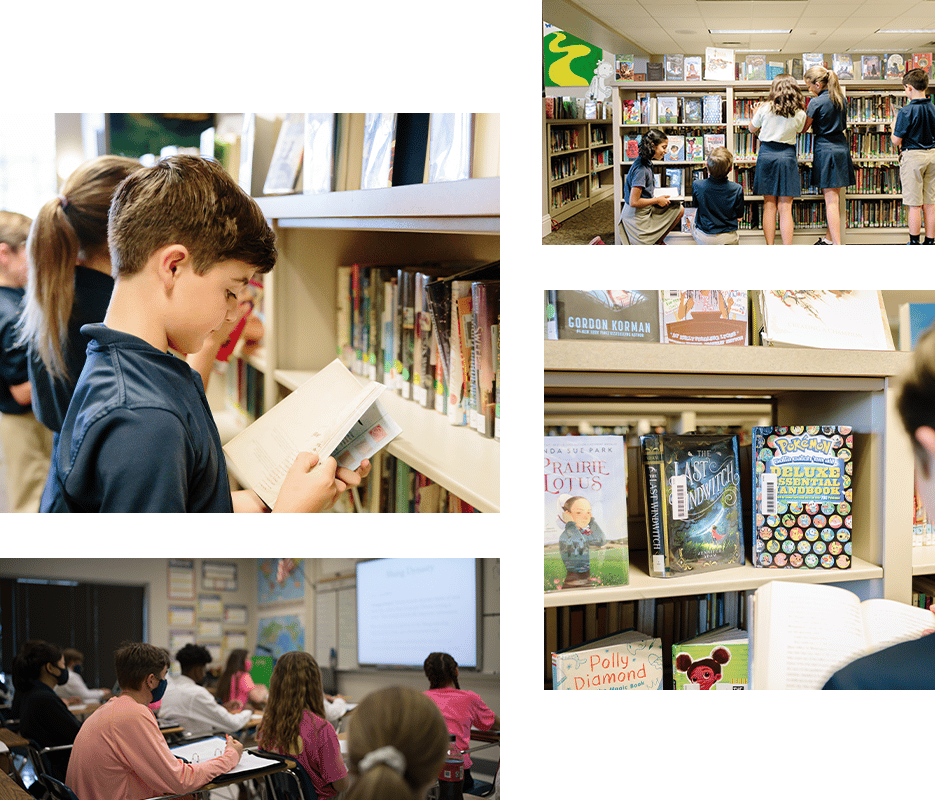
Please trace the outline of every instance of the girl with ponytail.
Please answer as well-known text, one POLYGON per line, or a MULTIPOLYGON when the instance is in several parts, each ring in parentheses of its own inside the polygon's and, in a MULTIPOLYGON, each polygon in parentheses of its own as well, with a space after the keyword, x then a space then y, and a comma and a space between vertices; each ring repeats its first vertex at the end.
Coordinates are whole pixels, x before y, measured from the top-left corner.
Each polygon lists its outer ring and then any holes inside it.
POLYGON ((824 196, 829 234, 815 243, 841 245, 840 212, 842 189, 855 183, 855 174, 846 135, 847 109, 845 94, 836 74, 822 66, 814 65, 804 73, 805 83, 812 97, 806 109, 806 120, 803 133, 811 128, 814 134, 814 149, 812 171, 812 183, 820 188, 824 196))

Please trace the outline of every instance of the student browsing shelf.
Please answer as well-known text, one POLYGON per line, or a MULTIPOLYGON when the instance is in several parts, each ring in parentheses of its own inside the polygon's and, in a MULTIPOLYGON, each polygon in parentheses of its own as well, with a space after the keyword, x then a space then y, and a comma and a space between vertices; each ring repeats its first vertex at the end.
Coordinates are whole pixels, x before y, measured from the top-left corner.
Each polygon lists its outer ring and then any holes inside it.
MULTIPOLYGON (((460 689, 458 681, 458 665, 452 656, 446 653, 437 652, 429 654, 424 663, 424 671, 431 687, 425 693, 439 708, 445 720, 449 733, 456 735, 456 745, 462 752, 469 749, 470 731, 472 727, 481 730, 499 730, 499 720, 495 714, 476 693, 460 689)), ((470 771, 472 761, 469 754, 464 752, 464 777, 463 790, 470 790, 474 783, 470 771)))
POLYGON ((763 217, 763 230, 767 245, 774 245, 777 210, 783 246, 792 244, 794 224, 792 210, 793 198, 801 196, 801 184, 796 155, 796 135, 803 130, 806 120, 803 97, 794 78, 785 74, 773 78, 768 99, 758 106, 748 127, 760 141, 754 176, 753 193, 764 196, 763 217))
POLYGON ((63 652, 66 668, 68 672, 68 680, 64 685, 55 687, 56 694, 63 699, 72 698, 78 698, 79 702, 85 703, 106 701, 112 694, 110 690, 105 688, 89 689, 82 676, 83 660, 83 653, 73 648, 66 648, 63 652))
POLYGON ((259 709, 263 707, 268 697, 268 690, 266 686, 255 684, 250 674, 252 664, 246 649, 235 649, 229 654, 225 668, 218 681, 216 692, 216 701, 223 704, 232 703, 231 710, 236 710, 246 708, 248 703, 259 709))
POLYGON ((228 735, 225 749, 220 756, 200 763, 185 763, 172 754, 147 704, 160 700, 167 684, 168 658, 163 650, 147 643, 126 643, 115 652, 115 664, 121 695, 111 699, 88 718, 75 740, 65 783, 81 799, 138 800, 164 794, 179 794, 195 790, 238 765, 244 747, 228 735))
POLYGON ((900 161, 900 176, 904 206, 908 206, 909 244, 919 244, 923 213, 925 222, 925 245, 935 244, 935 107, 925 94, 930 80, 924 69, 913 69, 903 77, 904 90, 910 102, 898 111, 891 138, 893 144, 901 150, 900 161))
POLYGON ((684 213, 681 203, 675 206, 667 196, 654 197, 655 184, 652 168, 652 160, 661 160, 666 152, 668 138, 662 130, 650 129, 642 136, 639 146, 639 156, 631 165, 625 178, 623 195, 624 205, 619 220, 625 229, 630 245, 651 245, 664 244, 665 235, 677 228, 684 213))
MULTIPOLYGON (((108 228, 111 261, 117 278, 103 325, 85 325, 81 332, 90 337, 88 356, 54 450, 42 511, 263 511, 267 509, 253 490, 231 493, 218 433, 200 381, 189 365, 168 353, 169 348, 185 354, 198 353, 211 333, 234 321, 240 295, 255 272, 268 273, 276 261, 275 237, 258 206, 217 163, 193 156, 173 156, 133 173, 120 184, 112 200, 108 228)), ((357 486, 370 469, 369 460, 354 472, 339 467, 329 455, 317 469, 318 456, 301 452, 288 472, 275 511, 321 511, 331 507, 347 486, 357 486)))
POLYGON ((320 670, 314 658, 306 652, 292 651, 278 657, 271 677, 269 699, 257 735, 258 744, 265 750, 291 756, 298 761, 311 779, 320 800, 326 800, 347 788, 348 780, 336 732, 325 718, 320 670))
POLYGON ((0 440, 5 458, 6 490, 10 509, 15 512, 34 512, 38 510, 52 448, 52 437, 32 412, 32 392, 29 380, 26 348, 17 343, 23 298, 28 280, 27 242, 31 221, 26 215, 0 210, 0 440))
POLYGON ((692 187, 692 195, 697 211, 692 232, 695 242, 700 245, 739 245, 738 227, 744 212, 744 200, 742 186, 727 179, 733 163, 733 154, 726 147, 715 147, 707 157, 708 178, 694 181, 692 187))
POLYGON ((388 687, 367 695, 353 712, 348 732, 348 753, 351 773, 355 778, 345 796, 347 800, 421 800, 438 777, 445 760, 449 739, 445 722, 437 706, 428 697, 409 687, 388 687))

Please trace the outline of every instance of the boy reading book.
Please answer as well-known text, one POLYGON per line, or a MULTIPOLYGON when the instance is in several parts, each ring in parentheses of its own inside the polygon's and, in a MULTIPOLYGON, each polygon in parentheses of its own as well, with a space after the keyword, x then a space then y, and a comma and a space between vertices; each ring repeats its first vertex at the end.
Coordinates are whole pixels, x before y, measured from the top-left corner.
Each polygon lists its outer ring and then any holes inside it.
MULTIPOLYGON (((188 364, 169 353, 169 348, 185 354, 198 352, 209 335, 234 318, 240 297, 255 273, 271 271, 276 259, 275 237, 258 206, 217 163, 193 156, 173 156, 127 177, 114 194, 109 212, 108 236, 115 286, 103 324, 85 325, 81 332, 90 337, 88 355, 52 456, 53 463, 42 502, 42 511, 267 511, 254 491, 231 492, 220 442, 201 379, 188 364)), ((335 461, 301 452, 287 474, 274 511, 319 511, 331 507, 340 493, 369 472, 369 461, 353 471, 338 467, 335 461)))

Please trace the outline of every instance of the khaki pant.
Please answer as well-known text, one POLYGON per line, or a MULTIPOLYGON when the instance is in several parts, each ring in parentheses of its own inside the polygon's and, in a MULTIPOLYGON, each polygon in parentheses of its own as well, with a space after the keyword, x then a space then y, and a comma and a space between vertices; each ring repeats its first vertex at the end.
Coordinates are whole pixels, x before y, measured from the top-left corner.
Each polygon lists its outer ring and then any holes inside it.
POLYGON ((13 512, 37 512, 47 477, 52 449, 52 432, 43 426, 31 411, 21 415, 0 414, 0 442, 4 453, 9 510, 13 512))

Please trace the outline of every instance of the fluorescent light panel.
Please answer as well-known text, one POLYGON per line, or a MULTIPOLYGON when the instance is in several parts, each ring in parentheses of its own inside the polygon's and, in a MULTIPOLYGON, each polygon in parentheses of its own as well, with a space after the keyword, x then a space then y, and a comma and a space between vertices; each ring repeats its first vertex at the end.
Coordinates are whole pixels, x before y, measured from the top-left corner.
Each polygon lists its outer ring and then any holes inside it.
POLYGON ((917 33, 935 33, 935 28, 930 28, 924 29, 921 28, 917 29, 879 29, 875 32, 880 34, 895 33, 899 33, 903 34, 908 33, 912 34, 917 33))
POLYGON ((791 29, 709 29, 709 34, 787 34, 791 33, 791 29))

